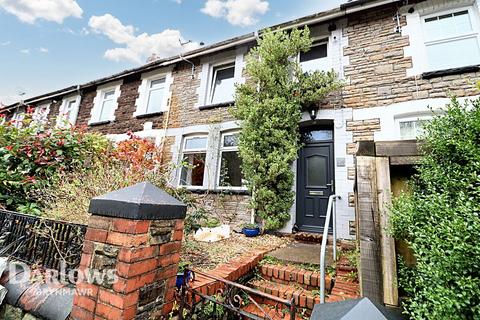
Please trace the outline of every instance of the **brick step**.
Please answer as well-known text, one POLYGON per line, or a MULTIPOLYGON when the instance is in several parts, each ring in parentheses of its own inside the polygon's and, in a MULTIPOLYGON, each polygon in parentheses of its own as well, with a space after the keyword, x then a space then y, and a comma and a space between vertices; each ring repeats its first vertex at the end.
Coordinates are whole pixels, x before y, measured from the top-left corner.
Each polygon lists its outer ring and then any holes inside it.
MULTIPOLYGON (((307 290, 318 290, 320 285, 320 272, 310 271, 293 266, 288 266, 276 264, 265 264, 260 267, 260 272, 263 278, 270 281, 282 284, 296 284, 307 290)), ((326 275, 325 284, 326 291, 330 292, 333 283, 330 276, 326 275)))
MULTIPOLYGON (((267 318, 265 313, 273 320, 289 320, 290 316, 289 312, 282 306, 275 306, 268 304, 259 304, 263 311, 258 308, 255 304, 251 303, 242 308, 242 310, 249 313, 261 318, 267 318)), ((294 319, 302 319, 299 313, 294 319)), ((245 320, 250 318, 244 317, 245 320)))
MULTIPOLYGON (((320 298, 313 295, 311 291, 306 290, 303 288, 290 285, 286 285, 266 280, 261 280, 253 279, 247 285, 255 289, 272 295, 284 299, 289 300, 294 299, 295 306, 298 308, 305 308, 309 310, 313 309, 314 305, 320 302, 320 298)), ((271 301, 261 301, 261 303, 271 304, 271 301)))

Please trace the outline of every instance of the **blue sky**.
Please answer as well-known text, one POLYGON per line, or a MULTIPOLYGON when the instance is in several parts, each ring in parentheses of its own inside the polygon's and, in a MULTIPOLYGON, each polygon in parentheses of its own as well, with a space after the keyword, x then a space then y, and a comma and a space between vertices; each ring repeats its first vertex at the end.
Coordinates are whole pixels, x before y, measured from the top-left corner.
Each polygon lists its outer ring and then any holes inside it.
POLYGON ((202 41, 207 45, 272 25, 335 7, 346 1, 335 0, 134 0, 0 0, 0 102, 6 104, 18 101, 18 92, 25 92, 26 98, 75 84, 82 83, 142 64, 153 51, 161 57, 177 54, 182 50, 193 49, 202 41), (179 38, 193 42, 182 47, 179 43, 179 38))

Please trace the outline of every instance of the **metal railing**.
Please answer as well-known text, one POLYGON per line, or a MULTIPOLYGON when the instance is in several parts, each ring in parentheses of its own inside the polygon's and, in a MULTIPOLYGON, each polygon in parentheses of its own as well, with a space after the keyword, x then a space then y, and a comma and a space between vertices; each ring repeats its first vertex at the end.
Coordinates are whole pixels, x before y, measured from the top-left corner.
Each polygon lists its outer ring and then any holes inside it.
POLYGON ((46 268, 67 272, 77 268, 80 262, 84 237, 87 226, 83 225, 48 219, 4 210, 0 210, 0 254, 32 265, 36 264, 46 268))
POLYGON ((249 287, 210 274, 195 270, 184 269, 183 283, 180 289, 177 293, 180 301, 179 305, 178 316, 178 320, 191 319, 207 320, 216 319, 253 319, 258 320, 265 319, 272 320, 277 317, 272 317, 269 309, 265 310, 253 296, 276 303, 274 307, 283 320, 288 314, 290 320, 295 320, 296 314, 295 302, 294 297, 290 300, 283 299, 249 287), (195 275, 199 275, 203 277, 209 278, 220 283, 220 288, 212 295, 205 294, 190 286, 195 281, 195 275), (244 307, 250 303, 254 304, 258 312, 256 314, 246 311, 244 307), (190 277, 193 282, 188 281, 190 277))
POLYGON ((335 262, 337 257, 336 246, 337 242, 336 225, 336 211, 335 205, 336 199, 340 199, 340 196, 336 195, 330 195, 329 198, 327 208, 327 214, 323 231, 320 255, 320 303, 325 303, 325 264, 327 244, 328 233, 330 226, 330 220, 334 221, 332 222, 333 240, 333 261, 335 262))

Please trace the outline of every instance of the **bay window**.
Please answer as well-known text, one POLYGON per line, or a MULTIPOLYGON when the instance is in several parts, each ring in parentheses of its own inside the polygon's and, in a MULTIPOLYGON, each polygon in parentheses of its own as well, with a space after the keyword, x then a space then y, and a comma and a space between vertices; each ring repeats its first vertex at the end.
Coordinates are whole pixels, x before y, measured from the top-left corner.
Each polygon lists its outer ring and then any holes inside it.
POLYGON ((202 135, 200 136, 185 137, 184 139, 182 153, 182 164, 179 185, 189 187, 203 187, 204 183, 206 157, 207 149, 207 135, 202 135))
POLYGON ((227 133, 223 134, 221 139, 218 180, 218 184, 219 188, 240 188, 244 185, 243 181, 243 177, 241 169, 241 158, 239 157, 238 146, 238 140, 239 136, 238 132, 236 133, 227 133))

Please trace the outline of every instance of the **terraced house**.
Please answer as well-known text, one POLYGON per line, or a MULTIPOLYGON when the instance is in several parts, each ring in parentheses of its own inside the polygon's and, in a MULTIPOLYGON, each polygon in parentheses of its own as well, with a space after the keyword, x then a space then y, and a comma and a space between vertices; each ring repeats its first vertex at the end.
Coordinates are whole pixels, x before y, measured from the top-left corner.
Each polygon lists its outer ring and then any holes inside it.
MULTIPOLYGON (((314 42, 311 50, 296 57, 304 70, 335 70, 345 83, 341 91, 320 105, 318 109, 304 112, 301 127, 304 145, 293 167, 296 173, 296 201, 291 210, 291 218, 281 231, 289 233, 296 229, 308 232, 320 232, 324 228, 328 197, 333 194, 340 195, 336 208, 338 233, 340 238, 353 238, 358 230, 356 222, 362 209, 360 194, 354 194, 362 180, 357 156, 362 155, 362 141, 369 141, 377 156, 388 156, 391 173, 407 174, 416 154, 407 150, 422 130, 422 123, 432 115, 432 111, 444 107, 451 93, 463 98, 477 95, 473 83, 479 79, 480 49, 479 43, 480 23, 478 2, 474 0, 433 0, 419 1, 373 0, 350 1, 335 9, 281 24, 272 28, 289 29, 308 25, 314 42)), ((142 66, 100 79, 48 93, 8 106, 4 110, 13 120, 21 120, 27 104, 35 107, 34 119, 63 125, 65 118, 72 125, 87 126, 88 130, 101 132, 116 141, 126 139, 128 131, 155 140, 164 153, 164 161, 179 164, 183 159, 194 166, 179 168, 172 173, 172 184, 195 192, 204 205, 233 225, 249 220, 248 195, 241 172, 237 144, 239 126, 228 110, 234 103, 235 83, 245 83, 245 58, 262 30, 175 56, 150 62, 142 66)))

